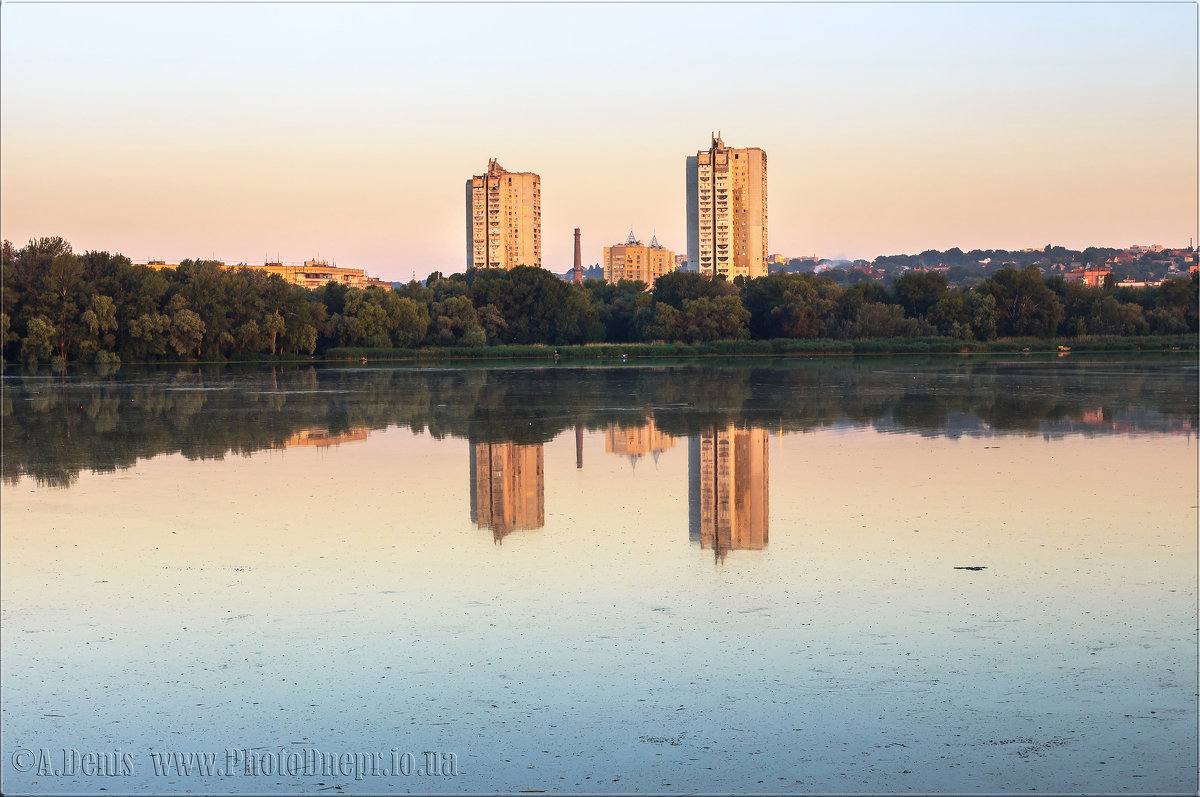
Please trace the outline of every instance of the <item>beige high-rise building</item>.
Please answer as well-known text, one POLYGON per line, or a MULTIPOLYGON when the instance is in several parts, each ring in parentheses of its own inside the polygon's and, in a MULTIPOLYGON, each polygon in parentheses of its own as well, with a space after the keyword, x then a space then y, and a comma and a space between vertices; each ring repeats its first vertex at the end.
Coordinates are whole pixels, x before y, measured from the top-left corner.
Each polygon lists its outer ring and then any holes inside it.
POLYGON ((711 148, 688 157, 686 177, 687 199, 688 268, 710 276, 723 275, 730 280, 738 276, 753 278, 767 275, 768 248, 767 175, 767 156, 761 148, 726 148, 719 134, 712 139, 711 148))
POLYGON ((694 483, 689 486, 689 499, 693 504, 690 513, 702 549, 713 549, 721 559, 730 550, 746 549, 761 550, 768 544, 769 512, 769 443, 766 429, 738 429, 729 425, 700 435, 689 453, 689 471, 694 483))
POLYGON ((630 280, 640 280, 652 288, 657 277, 672 272, 675 268, 675 253, 662 247, 654 235, 648 246, 642 244, 632 230, 624 243, 603 248, 603 258, 604 278, 607 282, 614 283, 623 279, 630 280))
POLYGON ((508 172, 495 159, 490 159, 487 172, 466 180, 466 267, 510 269, 519 265, 541 267, 541 219, 540 176, 529 172, 508 172))
POLYGON ((544 525, 544 454, 542 445, 519 445, 512 442, 470 444, 471 483, 470 487, 471 519, 479 528, 490 528, 497 542, 512 531, 538 529, 544 525))

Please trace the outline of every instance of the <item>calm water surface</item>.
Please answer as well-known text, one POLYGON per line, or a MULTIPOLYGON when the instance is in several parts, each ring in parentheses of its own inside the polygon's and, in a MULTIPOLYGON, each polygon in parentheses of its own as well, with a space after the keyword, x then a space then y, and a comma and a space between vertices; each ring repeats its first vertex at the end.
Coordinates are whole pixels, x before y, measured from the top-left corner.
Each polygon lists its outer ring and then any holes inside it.
POLYGON ((1073 356, 815 361, 736 361, 587 368, 573 366, 192 368, 59 376, 7 373, 3 378, 2 761, 4 792, 663 792, 841 792, 1195 792, 1197 788, 1197 369, 1193 358, 1090 359, 1073 356), (218 774, 185 773, 155 755, 211 753, 218 774), (359 754, 363 767, 321 772, 316 755, 359 754), (429 761, 459 773, 428 775, 429 761))

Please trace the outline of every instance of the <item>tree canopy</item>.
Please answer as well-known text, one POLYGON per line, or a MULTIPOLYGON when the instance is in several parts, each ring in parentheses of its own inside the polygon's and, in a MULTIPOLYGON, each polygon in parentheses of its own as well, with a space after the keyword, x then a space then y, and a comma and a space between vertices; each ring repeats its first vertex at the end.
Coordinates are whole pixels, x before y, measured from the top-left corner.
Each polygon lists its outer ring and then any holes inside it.
MULTIPOLYGON (((907 271, 891 282, 847 278, 850 273, 836 268, 821 274, 782 272, 732 283, 691 272, 673 272, 658 278, 652 288, 640 282, 607 283, 593 279, 576 286, 541 268, 475 269, 397 286, 354 288, 334 281, 311 291, 253 267, 226 268, 214 261, 191 258, 168 270, 134 264, 119 254, 91 251, 78 255, 63 238, 39 238, 18 249, 3 241, 0 343, 5 361, 214 359, 315 354, 333 347, 400 348, 541 344, 680 342, 779 338, 852 340, 940 335, 963 340, 1014 337, 1175 334, 1197 331, 1197 279, 1167 279, 1157 288, 1092 287, 1044 276, 1037 265, 1001 267, 972 285, 952 287, 940 271, 907 271)), ((968 260, 987 253, 952 250, 937 255, 968 260)))

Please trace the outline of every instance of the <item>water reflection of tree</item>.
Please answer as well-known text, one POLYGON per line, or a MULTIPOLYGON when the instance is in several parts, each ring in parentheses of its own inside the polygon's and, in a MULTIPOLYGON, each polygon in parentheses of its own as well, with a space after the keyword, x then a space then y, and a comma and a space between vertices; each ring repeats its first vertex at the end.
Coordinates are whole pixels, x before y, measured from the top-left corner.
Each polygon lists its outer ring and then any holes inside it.
POLYGON ((571 426, 603 431, 610 423, 636 425, 651 418, 663 433, 684 438, 727 425, 800 431, 847 423, 931 435, 1069 432, 1105 433, 1113 429, 1175 430, 1197 426, 1196 368, 1189 363, 1143 356, 1137 360, 1000 358, 780 361, 746 360, 629 367, 527 367, 349 368, 305 365, 274 367, 200 366, 152 370, 123 368, 116 374, 58 378, 28 372, 4 376, 1 402, 3 455, 0 474, 9 483, 26 474, 45 484, 69 485, 82 470, 105 472, 132 466, 139 459, 175 452, 191 459, 209 459, 279 447, 299 430, 320 427, 333 435, 398 426, 434 436, 533 445, 548 441, 571 426))

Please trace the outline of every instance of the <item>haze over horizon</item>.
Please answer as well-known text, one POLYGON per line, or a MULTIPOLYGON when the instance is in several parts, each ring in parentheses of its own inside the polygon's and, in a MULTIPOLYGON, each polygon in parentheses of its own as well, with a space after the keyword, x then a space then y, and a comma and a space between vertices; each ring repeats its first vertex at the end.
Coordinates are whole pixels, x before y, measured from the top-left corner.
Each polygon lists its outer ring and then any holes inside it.
POLYGON ((61 234, 79 250, 104 249, 140 260, 215 256, 228 262, 324 258, 394 281, 465 270, 464 182, 495 157, 508 170, 538 172, 542 180, 543 267, 562 273, 572 261, 574 227, 581 227, 585 265, 633 230, 681 254, 685 249, 684 162, 719 130, 728 146, 763 148, 768 155, 770 252, 852 258, 937 249, 1182 245, 1197 233, 1196 4, 664 5, 478 5, 4 4, 0 40, 0 235, 19 246, 32 237, 61 234), (715 24, 758 42, 749 55, 713 62, 698 45, 715 24))

